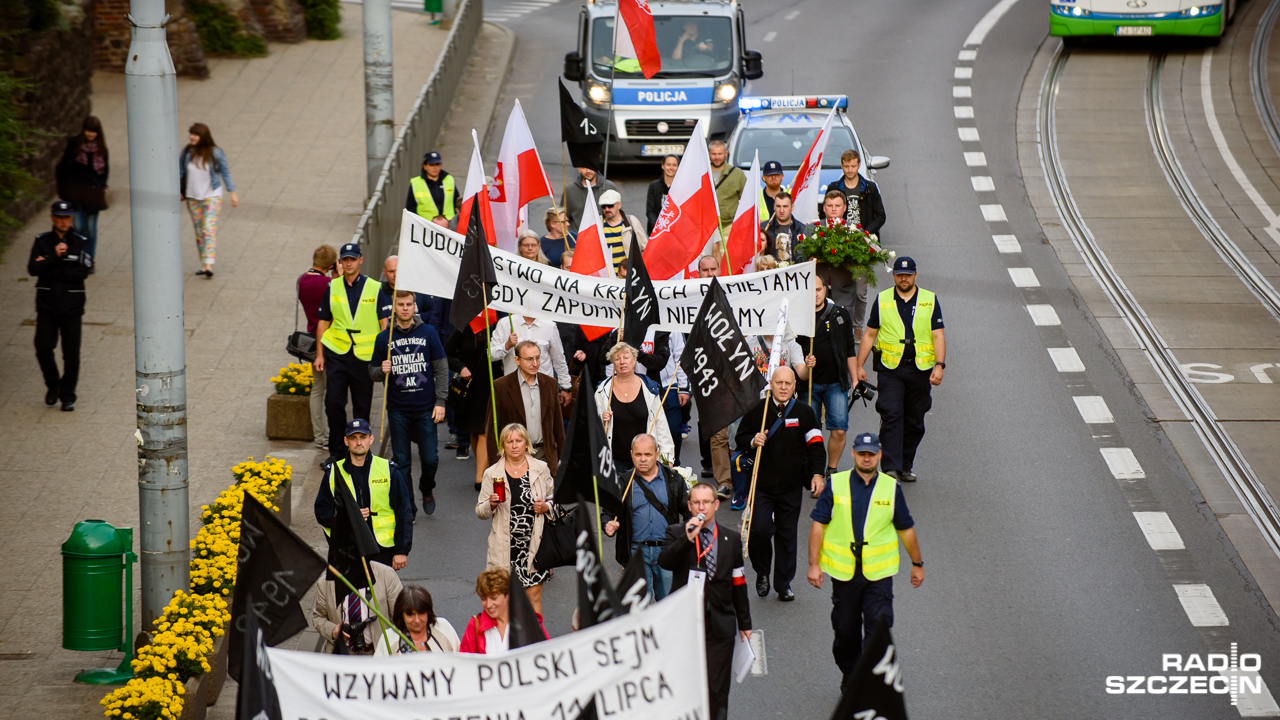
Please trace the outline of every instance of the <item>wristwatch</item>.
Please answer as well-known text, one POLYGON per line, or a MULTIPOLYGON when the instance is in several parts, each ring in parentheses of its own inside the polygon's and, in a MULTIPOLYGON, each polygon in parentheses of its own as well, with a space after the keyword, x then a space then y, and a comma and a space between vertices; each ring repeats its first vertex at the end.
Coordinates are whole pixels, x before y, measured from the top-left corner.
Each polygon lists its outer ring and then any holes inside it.
POLYGON ((935 363, 938 367, 942 367, 945 371, 946 364, 945 362, 939 361, 935 363))
POLYGON ((921 562, 914 562, 911 564, 915 567, 923 568, 924 566, 923 560, 919 561, 921 562))

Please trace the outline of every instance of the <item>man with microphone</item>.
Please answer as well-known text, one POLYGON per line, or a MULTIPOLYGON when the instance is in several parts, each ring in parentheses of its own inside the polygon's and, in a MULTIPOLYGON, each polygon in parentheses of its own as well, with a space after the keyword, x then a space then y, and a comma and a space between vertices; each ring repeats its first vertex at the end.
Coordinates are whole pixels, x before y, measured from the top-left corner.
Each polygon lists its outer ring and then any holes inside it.
POLYGON ((730 689, 735 633, 748 641, 752 631, 741 538, 737 532, 716 523, 715 514, 720 505, 715 486, 700 481, 689 492, 688 506, 693 518, 688 523, 668 525, 658 561, 659 566, 673 573, 672 592, 690 583, 701 583, 704 588, 705 610, 705 635, 711 720, 727 719, 728 694, 730 689))

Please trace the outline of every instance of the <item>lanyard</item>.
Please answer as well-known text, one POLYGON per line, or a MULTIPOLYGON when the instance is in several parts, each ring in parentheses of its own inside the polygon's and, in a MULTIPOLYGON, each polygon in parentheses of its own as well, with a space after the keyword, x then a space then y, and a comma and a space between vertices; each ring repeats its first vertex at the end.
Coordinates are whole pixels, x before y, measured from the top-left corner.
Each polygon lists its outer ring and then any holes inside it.
POLYGON ((711 526, 712 542, 705 550, 702 550, 700 544, 700 539, 701 531, 695 538, 695 547, 697 554, 697 563, 702 564, 704 558, 711 550, 714 544, 715 536, 717 532, 717 527, 715 523, 711 526))

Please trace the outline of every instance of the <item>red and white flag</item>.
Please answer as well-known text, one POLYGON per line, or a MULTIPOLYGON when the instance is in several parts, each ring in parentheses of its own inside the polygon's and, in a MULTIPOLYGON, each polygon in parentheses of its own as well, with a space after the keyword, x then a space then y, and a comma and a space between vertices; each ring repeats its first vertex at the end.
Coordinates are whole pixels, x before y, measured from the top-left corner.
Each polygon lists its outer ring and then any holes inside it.
POLYGON ((465 233, 469 222, 470 214, 478 202, 482 225, 489 245, 496 245, 496 236, 489 195, 485 182, 485 176, 479 146, 477 132, 472 131, 474 146, 465 184, 462 203, 459 210, 457 227, 459 232, 465 233))
POLYGON ((692 264, 696 270, 696 263, 713 241, 719 239, 719 225, 718 204, 712 183, 703 120, 698 120, 670 188, 666 200, 644 251, 644 261, 652 279, 656 281, 683 277, 692 264))
POLYGON ((527 206, 532 200, 553 195, 552 190, 542 165, 520 103, 517 99, 509 117, 499 155, 493 182, 489 190, 489 196, 497 239, 497 247, 515 253, 518 248, 517 233, 523 221, 527 220, 527 206))
POLYGON ((759 239, 760 233, 757 208, 761 192, 761 170, 757 150, 753 159, 725 247, 727 274, 734 274, 740 271, 760 249, 759 239))
POLYGON ((816 138, 797 171, 791 187, 791 193, 793 197, 793 217, 805 224, 815 222, 819 219, 818 212, 822 190, 820 183, 820 172, 823 158, 836 114, 834 107, 829 114, 816 138))
MULTIPOLYGON (((614 277, 612 254, 606 248, 602 224, 597 205, 591 186, 587 186, 587 196, 577 236, 570 272, 604 278, 614 277)), ((612 327, 601 327, 582 325, 581 327, 588 340, 595 340, 613 329, 612 327)))
POLYGON ((646 78, 652 78, 661 68, 661 57, 657 47, 653 17, 647 0, 618 0, 618 20, 620 24, 615 30, 615 54, 618 56, 637 59, 646 78))

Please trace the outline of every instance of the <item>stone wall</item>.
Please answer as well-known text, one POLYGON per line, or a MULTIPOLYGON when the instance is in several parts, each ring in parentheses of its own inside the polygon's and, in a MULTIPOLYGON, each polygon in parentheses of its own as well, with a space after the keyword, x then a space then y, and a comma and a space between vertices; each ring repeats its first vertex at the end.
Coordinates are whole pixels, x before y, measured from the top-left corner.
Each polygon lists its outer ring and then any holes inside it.
MULTIPOLYGON (((94 3, 94 61, 97 69, 123 71, 131 38, 130 27, 127 19, 130 4, 129 0, 88 0, 94 3)), ((171 16, 166 29, 168 41, 176 72, 180 75, 202 78, 207 77, 209 73, 194 24, 187 13, 185 3, 180 0, 165 0, 166 12, 171 16)))
POLYGON ((306 23, 302 7, 297 0, 250 0, 258 22, 266 39, 274 42, 299 43, 306 39, 306 23))

